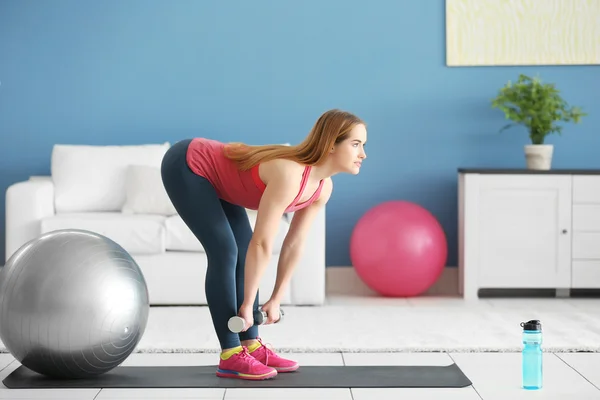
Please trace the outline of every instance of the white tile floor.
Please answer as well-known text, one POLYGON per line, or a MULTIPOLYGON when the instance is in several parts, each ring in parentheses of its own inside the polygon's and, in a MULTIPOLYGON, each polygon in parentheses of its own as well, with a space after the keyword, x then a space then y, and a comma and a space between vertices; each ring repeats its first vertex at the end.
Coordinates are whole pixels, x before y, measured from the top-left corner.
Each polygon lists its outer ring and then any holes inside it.
MULTIPOLYGON (((162 399, 176 400, 191 399, 231 400, 236 399, 309 399, 314 400, 419 399, 486 399, 566 399, 570 398, 585 399, 600 399, 600 353, 546 353, 544 357, 544 389, 537 391, 526 391, 520 388, 520 353, 342 353, 303 353, 292 355, 304 365, 402 365, 409 364, 444 365, 456 362, 473 383, 471 387, 454 389, 428 389, 406 388, 380 389, 259 389, 151 389, 147 390, 131 389, 67 389, 63 390, 23 389, 10 389, 0 386, 0 399, 84 399, 89 400, 162 399)), ((124 365, 190 365, 213 364, 215 357, 210 354, 132 354, 124 365)), ((0 379, 3 379, 19 365, 10 355, 2 354, 0 358, 0 379)))
MULTIPOLYGON (((300 353, 291 355, 303 365, 403 365, 410 364, 445 365, 455 362, 473 383, 471 387, 456 389, 301 389, 152 389, 148 390, 126 389, 113 389, 21 390, 9 389, 0 384, 0 399, 87 399, 91 400, 126 399, 227 399, 309 399, 313 400, 326 399, 330 400, 345 399, 361 400, 370 399, 486 399, 516 400, 521 399, 600 399, 600 353, 544 353, 544 389, 537 391, 527 391, 520 388, 521 368, 521 353, 473 353, 451 352, 449 353, 300 353)), ((215 365, 215 354, 189 354, 132 354, 123 365, 215 365)), ((410 300, 410 307, 469 307, 460 300, 448 298, 421 298, 410 300)), ((565 299, 558 302, 568 311, 571 306, 594 314, 600 305, 600 300, 587 300, 565 299)), ((20 365, 9 355, 0 353, 0 381, 20 365)), ((482 303, 492 303, 499 308, 519 307, 520 301, 504 300, 487 300, 482 303)), ((352 304, 351 299, 330 299, 329 303, 341 303, 352 304)), ((547 299, 547 306, 554 308, 557 304, 556 299, 547 299)), ((545 300, 538 300, 539 304, 544 308, 545 300)))

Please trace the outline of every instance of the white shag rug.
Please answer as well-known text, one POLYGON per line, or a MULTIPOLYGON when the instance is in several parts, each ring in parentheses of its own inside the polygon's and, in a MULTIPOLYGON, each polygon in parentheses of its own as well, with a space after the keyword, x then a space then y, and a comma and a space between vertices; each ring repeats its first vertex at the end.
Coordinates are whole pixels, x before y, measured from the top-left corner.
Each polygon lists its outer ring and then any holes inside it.
MULTIPOLYGON (((474 306, 469 306, 459 301, 442 302, 420 306, 379 303, 329 305, 318 307, 284 307, 286 316, 282 323, 258 328, 262 338, 280 352, 508 352, 521 351, 521 339, 522 329, 519 324, 530 319, 540 319, 543 324, 543 349, 550 352, 570 352, 583 351, 600 352, 600 319, 596 306, 576 307, 565 302, 552 300, 528 302, 516 299, 503 303, 482 302, 474 306)), ((146 353, 195 353, 218 352, 219 348, 207 307, 152 307, 146 330, 135 352, 146 353)), ((0 351, 6 352, 5 347, 0 342, 0 351)))

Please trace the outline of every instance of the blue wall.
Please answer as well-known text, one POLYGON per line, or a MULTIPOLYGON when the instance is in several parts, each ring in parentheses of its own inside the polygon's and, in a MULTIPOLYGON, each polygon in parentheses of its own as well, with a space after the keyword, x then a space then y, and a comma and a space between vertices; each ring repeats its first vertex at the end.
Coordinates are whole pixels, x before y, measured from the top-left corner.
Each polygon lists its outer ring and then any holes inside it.
MULTIPOLYGON (((550 142, 557 144, 554 167, 600 167, 600 67, 592 66, 449 68, 445 66, 445 5, 443 0, 418 1, 376 0, 369 3, 357 0, 247 1, 147 0, 65 1, 3 0, 0 4, 0 185, 3 192, 11 184, 34 174, 48 174, 53 143, 126 144, 172 141, 195 135, 253 142, 298 142, 305 136, 320 113, 335 106, 355 112, 369 123, 368 157, 359 176, 337 176, 327 218, 327 265, 349 265, 348 244, 352 227, 365 210, 384 200, 405 199, 421 203, 437 216, 447 232, 450 248, 448 266, 457 264, 457 166, 524 166, 522 146, 528 141, 524 130, 496 134, 504 122, 502 114, 489 108, 489 100, 504 83, 522 73, 539 74, 546 80, 556 82, 568 101, 583 106, 591 114, 582 125, 568 127, 564 135, 553 137, 550 142)), ((4 231, 0 256, 4 258, 4 231)), ((4 211, 0 223, 4 227, 4 211)))

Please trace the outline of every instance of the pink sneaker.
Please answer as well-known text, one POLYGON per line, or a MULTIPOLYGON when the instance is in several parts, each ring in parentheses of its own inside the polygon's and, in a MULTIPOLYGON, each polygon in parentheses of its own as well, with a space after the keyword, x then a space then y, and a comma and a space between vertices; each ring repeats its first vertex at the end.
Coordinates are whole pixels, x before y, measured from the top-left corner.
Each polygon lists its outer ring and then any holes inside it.
POLYGON ((216 373, 217 377, 244 379, 249 380, 263 380, 272 378, 277 375, 277 370, 263 364, 250 355, 247 348, 243 346, 243 350, 238 353, 233 355, 226 360, 220 359, 220 361, 216 373))
POLYGON ((299 367, 298 362, 280 357, 271 349, 264 344, 260 338, 257 338, 261 346, 250 353, 251 356, 255 358, 263 364, 268 367, 273 367, 278 373, 283 372, 289 372, 296 371, 299 367))

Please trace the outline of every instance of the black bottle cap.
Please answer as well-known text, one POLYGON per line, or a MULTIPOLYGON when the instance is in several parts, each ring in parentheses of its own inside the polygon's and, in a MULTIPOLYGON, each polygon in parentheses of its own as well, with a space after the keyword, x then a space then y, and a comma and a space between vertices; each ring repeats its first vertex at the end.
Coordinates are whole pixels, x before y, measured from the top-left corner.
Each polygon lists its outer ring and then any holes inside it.
POLYGON ((542 330, 541 323, 539 320, 531 320, 527 322, 521 322, 520 326, 523 327, 523 330, 530 330, 534 331, 537 330, 541 331, 542 330))

